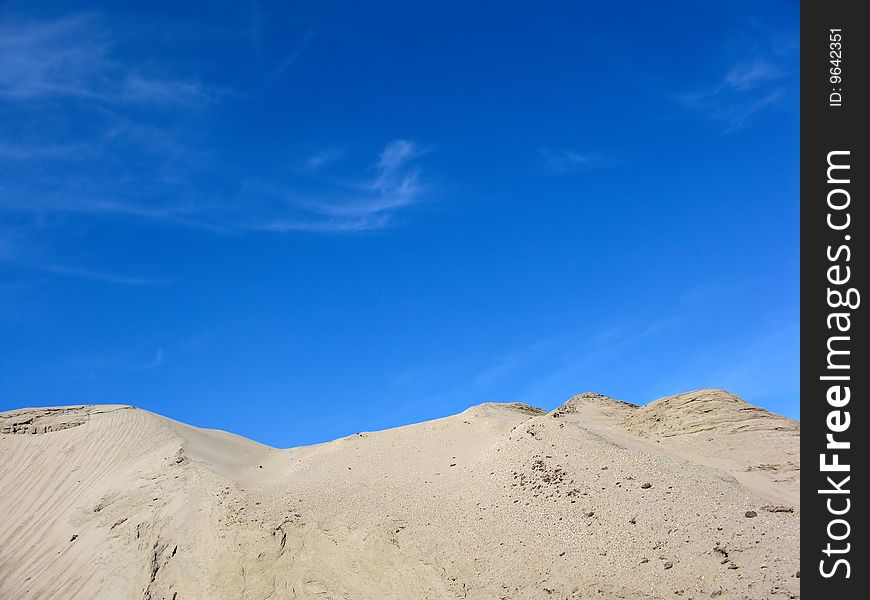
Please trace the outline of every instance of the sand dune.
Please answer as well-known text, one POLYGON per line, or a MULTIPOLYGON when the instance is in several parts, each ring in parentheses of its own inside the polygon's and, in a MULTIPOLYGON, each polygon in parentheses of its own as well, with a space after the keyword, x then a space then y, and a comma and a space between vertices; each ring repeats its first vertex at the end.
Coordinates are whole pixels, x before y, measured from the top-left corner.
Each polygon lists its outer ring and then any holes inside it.
POLYGON ((0 414, 0 598, 211 599, 375 599, 798 598, 799 430, 797 423, 768 413, 720 390, 702 390, 659 400, 641 408, 588 392, 575 397, 550 413, 521 404, 483 404, 451 417, 379 432, 362 433, 312 447, 274 449, 226 432, 197 429, 130 406, 90 406, 17 410, 0 414))

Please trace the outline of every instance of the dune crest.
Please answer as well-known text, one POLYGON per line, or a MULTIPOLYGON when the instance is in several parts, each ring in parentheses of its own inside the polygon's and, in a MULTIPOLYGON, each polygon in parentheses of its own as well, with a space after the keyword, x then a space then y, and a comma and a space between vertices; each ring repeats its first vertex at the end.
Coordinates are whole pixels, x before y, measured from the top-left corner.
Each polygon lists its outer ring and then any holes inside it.
POLYGON ((724 470, 734 476, 747 487, 774 500, 799 505, 800 461, 800 427, 796 421, 771 413, 723 390, 703 389, 660 399, 638 409, 626 417, 622 424, 624 431, 649 439, 653 439, 688 459, 724 470))
POLYGON ((18 410, 0 414, 0 598, 133 598, 178 600, 204 598, 500 599, 567 598, 787 598, 799 596, 798 518, 799 426, 719 390, 701 390, 637 406, 592 393, 577 394, 551 413, 525 405, 486 403, 446 418, 383 431, 361 433, 314 446, 278 450, 226 432, 197 429, 131 406, 88 406, 18 410))

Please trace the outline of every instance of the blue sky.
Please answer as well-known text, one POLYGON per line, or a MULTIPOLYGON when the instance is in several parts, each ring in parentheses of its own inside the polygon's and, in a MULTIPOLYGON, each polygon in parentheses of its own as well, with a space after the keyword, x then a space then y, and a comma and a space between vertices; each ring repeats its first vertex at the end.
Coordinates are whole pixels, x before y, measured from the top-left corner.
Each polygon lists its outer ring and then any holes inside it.
POLYGON ((773 411, 797 418, 799 411, 798 2, 543 3, 357 2, 64 3, 12 1, 0 4, 0 408, 79 403, 130 403, 200 426, 228 429, 273 445, 288 446, 443 416, 485 401, 521 401, 551 409, 575 393, 592 390, 637 403, 701 387, 723 387, 773 411))

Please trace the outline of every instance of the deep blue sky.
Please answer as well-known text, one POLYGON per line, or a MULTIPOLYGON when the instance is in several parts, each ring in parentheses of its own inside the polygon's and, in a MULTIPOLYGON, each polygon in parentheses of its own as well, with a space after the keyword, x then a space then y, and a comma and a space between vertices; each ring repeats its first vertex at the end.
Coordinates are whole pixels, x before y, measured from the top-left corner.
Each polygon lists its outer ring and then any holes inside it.
POLYGON ((0 408, 83 403, 131 403, 196 425, 226 429, 281 447, 444 416, 484 401, 521 401, 551 409, 576 392, 592 390, 637 403, 701 387, 723 387, 778 413, 798 417, 798 212, 798 2, 533 3, 403 2, 174 2, 127 3, 5 2, 0 10, 0 408))

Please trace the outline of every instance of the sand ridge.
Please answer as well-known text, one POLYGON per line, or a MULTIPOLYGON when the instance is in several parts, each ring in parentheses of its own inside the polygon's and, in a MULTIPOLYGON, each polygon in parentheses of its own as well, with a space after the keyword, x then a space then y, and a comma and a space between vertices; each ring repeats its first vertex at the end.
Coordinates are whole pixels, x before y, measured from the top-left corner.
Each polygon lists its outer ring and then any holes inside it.
POLYGON ((799 598, 798 522, 799 426, 720 390, 698 390, 639 407, 592 393, 580 394, 550 413, 521 404, 483 404, 446 418, 378 432, 364 432, 315 446, 277 450, 229 433, 194 428, 134 407, 94 406, 18 410, 0 414, 0 598, 245 598, 447 599, 620 598, 799 598))

